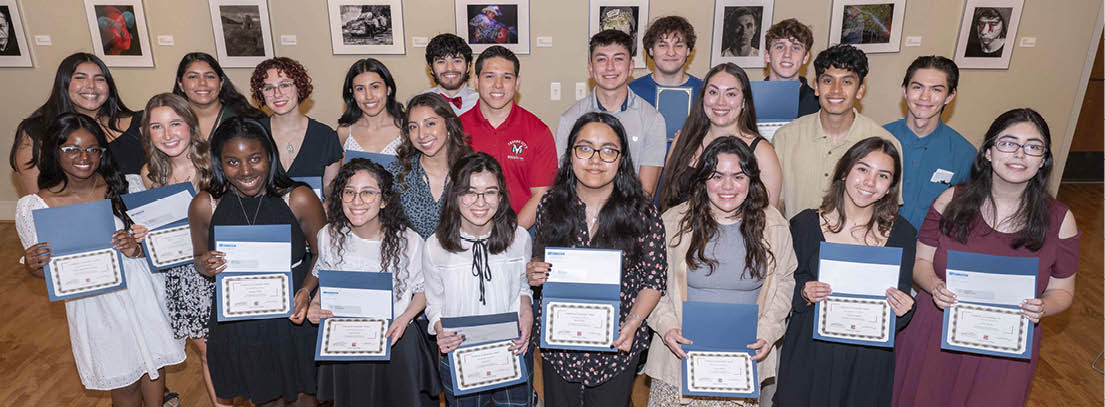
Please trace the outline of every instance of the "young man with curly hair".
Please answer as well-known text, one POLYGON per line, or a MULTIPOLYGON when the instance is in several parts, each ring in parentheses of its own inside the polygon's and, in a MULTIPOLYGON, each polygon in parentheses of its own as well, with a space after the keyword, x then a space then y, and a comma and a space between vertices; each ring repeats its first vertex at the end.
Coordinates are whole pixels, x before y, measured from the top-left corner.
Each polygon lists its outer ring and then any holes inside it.
POLYGON ((472 88, 467 85, 473 56, 471 47, 461 38, 453 34, 446 33, 435 36, 427 45, 425 57, 436 86, 420 93, 437 93, 449 102, 455 113, 458 117, 473 108, 479 99, 478 93, 472 88))
POLYGON ((687 116, 687 110, 671 109, 662 109, 657 102, 659 93, 673 90, 687 95, 687 106, 690 106, 702 85, 701 79, 687 73, 686 66, 690 55, 694 49, 696 38, 694 28, 685 18, 678 16, 665 16, 654 21, 649 26, 643 37, 644 50, 654 64, 655 69, 649 74, 638 78, 629 83, 629 88, 644 100, 658 109, 665 119, 667 140, 670 144, 675 134, 681 128, 687 116))
POLYGON ((765 62, 768 67, 768 74, 765 80, 776 81, 789 81, 798 80, 800 83, 798 115, 803 116, 817 112, 820 107, 814 91, 800 74, 800 68, 808 62, 813 44, 813 34, 808 26, 795 19, 791 18, 776 23, 769 28, 765 35, 765 42, 767 49, 763 54, 765 62))

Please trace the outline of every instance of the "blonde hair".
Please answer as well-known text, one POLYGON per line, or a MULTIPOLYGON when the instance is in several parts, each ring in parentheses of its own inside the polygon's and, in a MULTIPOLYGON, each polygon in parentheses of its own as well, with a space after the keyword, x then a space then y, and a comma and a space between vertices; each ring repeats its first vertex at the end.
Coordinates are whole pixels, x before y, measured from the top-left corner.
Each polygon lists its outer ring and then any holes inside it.
POLYGON ((152 97, 145 106, 141 128, 141 144, 148 158, 148 172, 147 177, 154 187, 165 186, 171 178, 172 174, 171 158, 153 145, 149 131, 151 111, 159 107, 168 107, 181 117, 189 128, 190 136, 189 149, 187 153, 192 164, 195 168, 195 178, 194 183, 198 190, 204 190, 209 186, 213 178, 211 168, 210 151, 208 141, 198 135, 198 120, 196 116, 191 110, 189 101, 181 96, 170 93, 162 93, 152 97))

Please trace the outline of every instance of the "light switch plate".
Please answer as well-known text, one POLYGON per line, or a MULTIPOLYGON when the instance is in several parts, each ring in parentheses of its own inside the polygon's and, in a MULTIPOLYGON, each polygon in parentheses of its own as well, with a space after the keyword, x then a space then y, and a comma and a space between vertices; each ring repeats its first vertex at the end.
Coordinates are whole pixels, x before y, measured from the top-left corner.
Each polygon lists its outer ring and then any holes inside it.
POLYGON ((916 47, 921 46, 922 42, 922 37, 920 36, 906 36, 905 46, 910 47, 916 47))
POLYGON ((552 82, 550 85, 550 100, 557 101, 561 100, 561 82, 552 82))
POLYGON ((412 45, 415 47, 423 48, 427 46, 429 39, 426 37, 419 37, 415 36, 417 37, 412 37, 412 45))
POLYGON ((47 35, 35 35, 34 38, 35 44, 41 46, 52 46, 52 40, 51 36, 47 35))
POLYGON ((587 87, 585 82, 576 82, 575 87, 575 100, 580 100, 586 97, 587 91, 587 87))
POLYGON ((173 46, 175 42, 174 40, 174 36, 170 35, 158 35, 157 37, 158 45, 163 46, 173 46))
POLYGON ((293 46, 297 44, 297 36, 295 35, 281 35, 280 37, 281 45, 289 46, 293 46))
POLYGON ((1037 38, 1035 37, 1021 37, 1020 40, 1019 46, 1028 48, 1035 47, 1037 42, 1037 38))
POLYGON ((536 47, 553 47, 553 40, 551 36, 537 36, 536 39, 536 47))

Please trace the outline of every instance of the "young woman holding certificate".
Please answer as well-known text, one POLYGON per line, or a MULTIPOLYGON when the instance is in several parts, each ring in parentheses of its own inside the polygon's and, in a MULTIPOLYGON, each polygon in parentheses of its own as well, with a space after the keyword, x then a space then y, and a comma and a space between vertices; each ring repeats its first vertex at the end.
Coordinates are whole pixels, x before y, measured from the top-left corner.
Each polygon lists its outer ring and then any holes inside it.
POLYGON ((847 151, 836 165, 831 183, 819 209, 803 210, 790 221, 798 267, 794 275, 796 284, 793 299, 793 310, 781 349, 775 402, 782 406, 884 406, 889 404, 894 371, 894 349, 814 340, 815 303, 825 300, 833 292, 830 284, 819 281, 820 243, 825 242, 852 245, 893 247, 903 248, 897 287, 886 287, 887 300, 896 318, 893 326, 898 332, 907 325, 913 313, 914 300, 909 296, 915 245, 915 229, 897 215, 897 199, 901 176, 900 153, 892 143, 883 138, 871 137, 857 143, 847 151))
MULTIPOLYGON (((425 309, 424 279, 421 266, 423 241, 414 231, 406 227, 406 219, 393 186, 393 177, 381 166, 366 159, 357 158, 344 165, 335 178, 328 199, 328 224, 318 232, 319 257, 311 273, 317 277, 320 270, 389 272, 393 274, 393 306, 394 318, 386 335, 390 339, 391 353, 389 362, 354 362, 320 363, 318 399, 333 400, 336 406, 437 406, 440 389, 433 355, 423 344, 428 334, 411 325, 414 318, 425 309)), ((333 315, 332 311, 321 309, 321 295, 316 294, 309 307, 307 318, 314 324, 333 315)))
POLYGON ((444 190, 441 222, 434 235, 426 240, 422 266, 425 275, 427 308, 426 314, 442 354, 438 367, 448 406, 516 405, 522 403, 527 405, 532 395, 530 381, 495 389, 461 396, 455 395, 452 387, 454 371, 447 353, 456 351, 467 338, 459 333, 443 328, 441 318, 446 317, 465 317, 517 312, 520 336, 508 349, 519 355, 527 353, 532 322, 531 293, 525 278, 525 264, 531 256, 531 242, 529 233, 517 225, 516 215, 510 206, 502 169, 496 160, 486 153, 475 153, 461 158, 448 174, 452 182, 444 190))
MULTIPOLYGON (((751 148, 735 137, 720 137, 705 147, 690 177, 688 201, 669 209, 663 216, 665 230, 670 231, 667 238, 668 280, 667 292, 647 321, 655 332, 645 372, 653 378, 650 393, 650 403, 660 405, 742 405, 744 401, 737 399, 705 399, 681 396, 681 366, 686 355, 680 345, 690 343, 681 333, 684 301, 726 302, 759 305, 756 342, 746 346, 755 350, 760 382, 773 383, 779 355, 773 348, 784 333, 786 316, 790 313, 794 282, 793 272, 797 266, 788 224, 779 211, 769 205, 766 188, 759 176, 760 172, 751 148)), ((771 395, 761 389, 761 395, 769 401, 771 395)))
POLYGON ((917 244, 917 258, 912 280, 919 286, 917 315, 898 341, 898 353, 894 389, 894 404, 901 406, 953 405, 1024 405, 1031 385, 1041 341, 1040 319, 1061 313, 1071 305, 1074 293, 1080 241, 1073 214, 1066 206, 1049 195, 1046 186, 1053 163, 1049 127, 1035 110, 1022 108, 1007 111, 994 120, 985 136, 967 182, 946 191, 934 202, 923 223, 917 244), (1027 360, 940 350, 945 309, 957 302, 956 295, 945 286, 949 250, 1012 257, 1029 257, 1038 259, 1036 278, 1036 298, 1025 298, 1020 304, 1022 314, 1033 323, 1031 358, 1027 360))
POLYGON ((25 267, 40 274, 51 257, 50 242, 39 243, 32 212, 37 209, 63 206, 109 199, 112 203, 117 230, 113 236, 114 245, 125 257, 122 264, 126 285, 125 289, 68 300, 65 305, 73 354, 82 383, 89 390, 110 390, 112 403, 117 406, 160 406, 164 400, 164 367, 182 362, 185 358, 183 341, 174 339, 166 309, 164 275, 150 272, 141 248, 128 230, 132 222, 125 212, 120 195, 143 190, 142 183, 135 174, 125 178, 116 171, 107 140, 98 122, 82 114, 62 113, 42 137, 37 193, 25 196, 18 201, 15 216, 19 237, 25 249, 25 267))
POLYGON ((317 329, 309 325, 301 325, 306 315, 311 292, 317 287, 317 278, 310 274, 311 260, 305 261, 305 246, 319 247, 315 238, 325 222, 322 205, 310 188, 287 177, 279 165, 276 147, 262 125, 250 119, 236 117, 227 120, 217 128, 211 139, 213 181, 208 189, 197 194, 189 208, 189 222, 195 254, 194 266, 202 275, 213 276, 227 268, 225 253, 213 250, 215 246, 213 233, 215 225, 291 225, 291 270, 294 287, 299 287, 294 296, 294 309, 289 319, 262 319, 220 322, 212 314, 208 335, 208 365, 219 405, 230 405, 234 398, 241 397, 259 404, 271 402, 295 402, 301 405, 315 405, 316 369, 313 359, 317 329))
MULTIPOLYGON (((537 212, 535 253, 542 259, 545 247, 596 248, 621 250, 620 325, 611 352, 542 349, 545 405, 550 407, 571 406, 619 406, 628 404, 639 356, 649 346, 648 327, 645 322, 666 288, 667 267, 664 226, 656 209, 645 196, 635 172, 624 129, 618 119, 608 113, 586 113, 573 126, 554 186, 543 198, 537 212)), ((530 286, 542 286, 555 271, 547 262, 533 260, 526 266, 530 286)), ((535 332, 542 332, 539 321, 535 332)), ((538 308, 537 322, 542 311, 538 308)))

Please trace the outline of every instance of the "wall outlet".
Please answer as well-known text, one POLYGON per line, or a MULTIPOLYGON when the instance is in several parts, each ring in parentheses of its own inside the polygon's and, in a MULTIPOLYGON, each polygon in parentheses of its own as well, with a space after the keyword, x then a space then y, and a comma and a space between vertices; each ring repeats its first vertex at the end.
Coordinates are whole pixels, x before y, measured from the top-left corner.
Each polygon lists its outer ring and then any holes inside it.
POLYGON ((550 100, 557 101, 561 100, 561 82, 552 82, 550 86, 550 100))
POLYGON ((586 97, 587 93, 587 86, 585 82, 575 82, 575 100, 580 100, 586 97))

